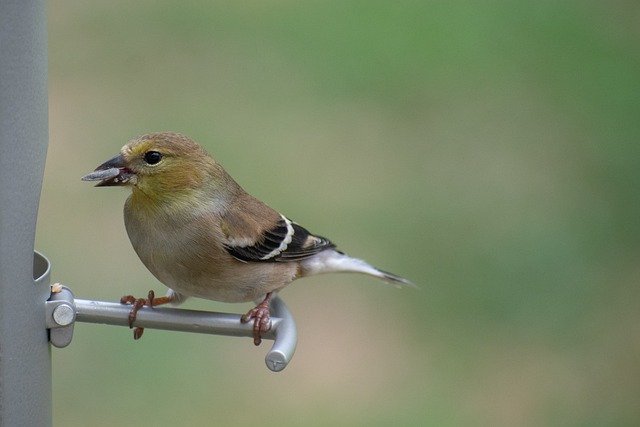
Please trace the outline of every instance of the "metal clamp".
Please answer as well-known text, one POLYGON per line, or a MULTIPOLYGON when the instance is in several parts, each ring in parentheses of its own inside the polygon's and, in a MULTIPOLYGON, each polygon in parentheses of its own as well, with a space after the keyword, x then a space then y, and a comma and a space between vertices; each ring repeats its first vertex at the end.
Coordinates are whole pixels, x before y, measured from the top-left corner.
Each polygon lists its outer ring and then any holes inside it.
MULTIPOLYGON (((66 347, 71 341, 75 321, 89 323, 107 324, 128 327, 128 318, 131 307, 120 303, 75 299, 68 288, 62 287, 58 292, 54 292, 47 304, 47 326, 50 330, 50 342, 57 347, 66 347)), ((240 323, 241 316, 236 314, 210 312, 172 308, 150 308, 145 306, 138 311, 134 326, 155 329, 244 337, 253 337, 253 325, 240 323)), ((274 340, 274 344, 265 357, 266 366, 273 372, 280 372, 287 366, 294 354, 297 342, 297 333, 294 319, 283 301, 276 297, 271 300, 272 325, 270 330, 262 334, 262 338, 274 340)))
POLYGON ((46 303, 45 310, 45 320, 46 326, 49 330, 49 337, 51 344, 58 348, 63 348, 69 345, 73 336, 74 323, 76 319, 76 309, 74 305, 74 297, 72 292, 66 287, 58 285, 54 285, 58 289, 53 289, 50 298, 46 303))

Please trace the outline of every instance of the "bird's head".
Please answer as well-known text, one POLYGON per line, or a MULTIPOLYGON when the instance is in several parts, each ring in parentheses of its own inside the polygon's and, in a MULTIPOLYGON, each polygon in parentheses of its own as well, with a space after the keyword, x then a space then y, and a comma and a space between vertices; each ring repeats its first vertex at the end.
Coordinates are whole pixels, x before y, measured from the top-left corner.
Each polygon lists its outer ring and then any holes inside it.
POLYGON ((187 137, 176 133, 164 132, 147 134, 132 140, 123 147, 118 155, 100 165, 91 173, 81 179, 87 181, 98 181, 96 187, 113 186, 130 186, 135 193, 140 192, 150 198, 158 200, 176 196, 182 192, 199 189, 207 181, 224 172, 202 147, 187 137))

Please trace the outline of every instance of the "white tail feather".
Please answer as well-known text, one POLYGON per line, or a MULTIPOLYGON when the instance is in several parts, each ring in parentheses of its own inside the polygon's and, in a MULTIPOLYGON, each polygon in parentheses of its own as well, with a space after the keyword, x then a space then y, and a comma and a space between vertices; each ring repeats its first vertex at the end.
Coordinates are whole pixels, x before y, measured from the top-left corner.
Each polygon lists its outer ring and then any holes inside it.
POLYGON ((405 285, 415 287, 413 283, 401 277, 380 270, 360 259, 354 258, 330 248, 300 262, 304 276, 326 273, 343 272, 352 272, 361 273, 376 277, 394 286, 398 287, 405 285))

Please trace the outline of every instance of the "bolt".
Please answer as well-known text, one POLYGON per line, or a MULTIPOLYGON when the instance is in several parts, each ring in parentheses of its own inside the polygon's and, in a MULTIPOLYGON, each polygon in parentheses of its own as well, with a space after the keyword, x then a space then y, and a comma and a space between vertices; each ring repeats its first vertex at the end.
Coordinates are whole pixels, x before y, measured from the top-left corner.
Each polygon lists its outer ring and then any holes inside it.
POLYGON ((285 355, 281 351, 277 350, 275 351, 270 351, 267 355, 265 359, 266 364, 269 369, 274 372, 278 372, 283 370, 287 365, 287 360, 285 355))
POLYGON ((75 313, 72 306, 68 304, 61 304, 54 308, 53 314, 53 318, 56 324, 60 326, 67 326, 74 322, 75 313))

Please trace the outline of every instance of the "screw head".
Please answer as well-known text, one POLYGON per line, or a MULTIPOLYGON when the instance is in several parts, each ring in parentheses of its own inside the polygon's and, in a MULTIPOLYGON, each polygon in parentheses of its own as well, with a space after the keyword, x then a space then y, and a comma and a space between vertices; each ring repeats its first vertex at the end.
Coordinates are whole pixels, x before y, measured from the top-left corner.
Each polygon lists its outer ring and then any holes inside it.
POLYGON ((54 308, 53 314, 53 318, 56 324, 60 326, 67 326, 74 322, 75 312, 72 306, 68 304, 61 304, 54 308))

